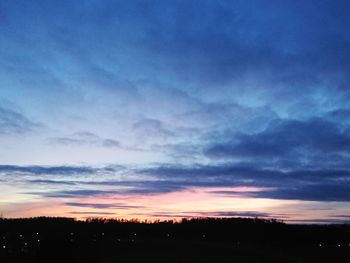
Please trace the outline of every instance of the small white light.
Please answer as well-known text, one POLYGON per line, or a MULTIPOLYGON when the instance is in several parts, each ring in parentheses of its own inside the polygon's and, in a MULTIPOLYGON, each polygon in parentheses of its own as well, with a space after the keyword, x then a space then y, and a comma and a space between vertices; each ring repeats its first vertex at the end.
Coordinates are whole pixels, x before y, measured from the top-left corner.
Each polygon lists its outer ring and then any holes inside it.
POLYGON ((27 246, 27 243, 25 241, 24 245, 27 246))
POLYGON ((22 234, 21 234, 18 236, 22 238, 22 234))
POLYGON ((338 247, 341 247, 340 243, 339 245, 338 243, 338 247))
POLYGON ((136 234, 138 233, 134 233, 134 236, 138 235, 136 234))
POLYGON ((40 242, 40 239, 38 239, 37 242, 40 242))
POLYGON ((202 237, 205 238, 207 236, 203 234, 202 237))
POLYGON ((104 233, 101 233, 101 235, 104 235, 104 233))
POLYGON ((39 235, 39 232, 37 232, 36 235, 39 235))
POLYGON ((6 247, 7 246, 3 245, 3 249, 6 249, 6 247))
POLYGON ((319 247, 322 247, 322 244, 319 244, 319 247))

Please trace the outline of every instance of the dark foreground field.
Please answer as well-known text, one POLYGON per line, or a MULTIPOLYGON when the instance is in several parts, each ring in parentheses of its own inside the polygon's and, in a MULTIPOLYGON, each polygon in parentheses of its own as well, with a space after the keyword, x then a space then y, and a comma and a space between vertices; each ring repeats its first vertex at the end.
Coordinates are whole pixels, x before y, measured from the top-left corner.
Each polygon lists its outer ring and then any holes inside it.
POLYGON ((4 263, 9 262, 250 262, 270 262, 350 262, 350 225, 289 225, 278 222, 258 219, 200 219, 184 220, 180 223, 167 222, 149 223, 127 222, 97 219, 85 222, 64 218, 36 218, 32 219, 18 219, 14 220, 0 219, 0 262, 4 263))

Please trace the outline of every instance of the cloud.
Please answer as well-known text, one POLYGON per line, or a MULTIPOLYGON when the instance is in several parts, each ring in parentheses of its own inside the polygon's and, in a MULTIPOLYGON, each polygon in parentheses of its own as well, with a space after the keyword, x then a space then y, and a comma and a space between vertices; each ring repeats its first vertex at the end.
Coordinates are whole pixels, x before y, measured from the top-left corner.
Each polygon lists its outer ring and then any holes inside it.
POLYGON ((230 138, 218 138, 218 142, 214 142, 204 150, 204 154, 209 157, 216 159, 225 158, 223 159, 237 158, 269 162, 275 165, 278 161, 280 165, 288 166, 288 160, 296 162, 294 165, 298 165, 302 167, 306 165, 317 167, 319 164, 319 159, 330 159, 328 163, 337 159, 346 161, 349 153, 350 139, 349 127, 336 122, 330 121, 323 118, 314 118, 306 120, 301 120, 279 119, 270 122, 266 129, 260 132, 248 134, 242 133, 231 135, 230 138), (330 158, 333 154, 334 158, 330 158))
MULTIPOLYGON (((179 218, 185 218, 206 217, 253 217, 276 218, 277 215, 272 215, 272 214, 255 211, 240 211, 242 212, 234 211, 213 211, 209 212, 203 211, 194 211, 192 212, 185 212, 181 213, 169 212, 158 212, 152 213, 152 216, 157 217, 179 218)), ((278 215, 279 218, 286 217, 285 215, 278 215)))
POLYGON ((212 191, 212 195, 244 195, 251 198, 268 198, 288 200, 329 201, 349 201, 350 141, 350 78, 349 3, 345 1, 270 1, 212 0, 87 1, 82 4, 77 1, 63 0, 53 1, 1 1, 0 54, 0 101, 13 101, 26 111, 19 111, 10 105, 0 103, 0 135, 23 135, 37 129, 37 117, 50 128, 46 134, 36 134, 32 141, 6 140, 0 154, 9 163, 42 163, 59 164, 72 163, 77 165, 36 166, 0 165, 1 182, 5 184, 10 182, 28 188, 37 195, 64 198, 120 194, 146 195, 173 192, 198 187, 227 187, 244 186, 260 188, 258 192, 212 191), (126 167, 83 165, 79 163, 108 163, 116 160, 141 163, 139 167, 126 167), (49 141, 49 145, 40 145, 39 141, 49 141), (96 151, 85 151, 88 146, 96 151))
POLYGON ((116 194, 120 194, 121 192, 122 191, 112 190, 101 190, 85 189, 82 189, 78 190, 64 190, 60 191, 42 192, 28 192, 27 194, 35 195, 39 195, 44 197, 55 198, 74 198, 90 196, 103 196, 116 194))
MULTIPOLYGON (((16 174, 16 182, 23 182, 38 185, 45 185, 49 187, 43 191, 26 191, 27 194, 37 195, 54 198, 74 198, 92 196, 105 196, 125 194, 134 195, 151 195, 172 192, 176 192, 198 187, 212 188, 225 187, 248 187, 246 191, 224 190, 214 190, 209 192, 214 195, 233 196, 255 198, 267 198, 285 200, 323 201, 335 201, 350 202, 350 169, 326 169, 322 168, 304 169, 286 169, 260 167, 256 162, 238 164, 234 163, 223 163, 215 165, 185 165, 160 164, 145 168, 130 168, 115 166, 98 167, 60 166, 22 166, 0 165, 0 173, 6 176, 2 178, 5 182, 13 180, 12 175, 16 174), (250 187, 258 188, 258 191, 249 191, 250 187), (30 175, 38 178, 26 178, 30 175), (51 178, 40 177, 46 175, 51 178), (68 176, 62 180, 61 176, 68 176), (115 178, 117 172, 119 178, 115 178), (19 175, 25 175, 22 179, 19 175), (89 174, 93 177, 85 177, 89 174), (99 175, 98 180, 94 178, 99 175)), ((75 201, 70 204, 80 205, 75 201)))
POLYGON ((162 144, 153 145, 152 148, 153 151, 158 151, 162 152, 166 154, 176 161, 184 163, 185 162, 199 160, 202 158, 201 147, 200 145, 196 145, 191 142, 180 142, 182 143, 166 144, 168 143, 162 144))
POLYGON ((66 202, 65 205, 70 206, 82 207, 86 207, 98 209, 127 209, 142 208, 142 206, 135 206, 127 205, 120 203, 114 203, 110 204, 102 203, 86 203, 70 202, 66 202))
POLYGON ((304 185, 300 183, 299 185, 295 185, 292 187, 285 187, 281 186, 280 188, 274 190, 270 190, 262 191, 258 193, 251 193, 250 196, 262 198, 269 198, 278 199, 293 200, 316 201, 327 201, 350 202, 350 179, 345 182, 341 180, 342 181, 330 183, 320 183, 308 184, 304 185))
POLYGON ((10 135, 13 134, 21 134, 26 133, 32 131, 36 128, 40 125, 31 121, 25 116, 22 114, 17 112, 10 109, 4 108, 0 106, 0 134, 10 135))
POLYGON ((69 212, 69 214, 80 215, 96 215, 94 216, 99 215, 116 215, 115 213, 111 212, 104 212, 100 211, 102 212, 88 211, 73 211, 69 212))
POLYGON ((112 139, 104 139, 102 145, 105 147, 114 147, 119 148, 121 147, 121 143, 119 141, 112 139))
MULTIPOLYGON (((84 189, 58 190, 56 188, 52 190, 38 191, 24 192, 27 194, 53 198, 75 198, 99 196, 123 195, 153 195, 161 193, 165 193, 178 191, 186 189, 189 185, 168 181, 160 181, 156 180, 152 181, 112 181, 104 180, 100 181, 77 181, 71 182, 59 181, 61 183, 44 181, 47 185, 70 184, 77 186, 84 187, 84 189), (96 190, 96 186, 98 186, 99 190, 96 190), (90 187, 94 185, 94 189, 90 187), (108 188, 108 191, 103 189, 108 188)), ((78 206, 85 206, 92 207, 92 205, 74 202, 69 203, 78 206)), ((113 208, 119 208, 116 203, 113 208)), ((122 204, 118 206, 122 209, 122 204)), ((129 207, 125 206, 126 210, 129 207)))
POLYGON ((191 167, 175 166, 167 165, 143 170, 142 173, 151 174, 164 180, 162 184, 171 186, 172 185, 186 187, 218 187, 223 186, 230 187, 241 186, 260 187, 260 190, 251 192, 248 190, 244 192, 238 191, 214 191, 211 193, 228 196, 236 196, 256 198, 265 198, 295 200, 320 201, 342 201, 346 202, 350 201, 349 191, 350 189, 350 170, 328 170, 322 169, 304 170, 296 169, 298 170, 287 171, 276 169, 266 169, 255 166, 255 163, 246 163, 244 167, 236 164, 223 164, 215 166, 204 166, 200 165, 191 167))
POLYGON ((70 146, 74 145, 78 146, 83 145, 90 145, 104 147, 116 148, 120 148, 122 144, 118 141, 113 139, 106 138, 102 138, 97 135, 93 133, 84 131, 85 132, 79 132, 75 133, 68 137, 59 137, 51 138, 50 141, 51 143, 65 145, 70 146))
POLYGON ((16 173, 20 174, 43 175, 47 174, 60 175, 67 175, 88 174, 93 174, 98 172, 99 170, 98 168, 94 168, 86 166, 27 166, 7 165, 0 165, 0 173, 16 173))
POLYGON ((78 183, 76 182, 69 181, 55 180, 48 180, 42 179, 39 179, 35 180, 28 180, 29 183, 37 184, 50 185, 75 185, 78 183))
POLYGON ((218 217, 270 217, 270 214, 256 211, 246 211, 242 212, 232 211, 216 211, 214 212, 206 213, 202 213, 204 217, 204 215, 208 215, 218 217))
MULTIPOLYGON (((44 184, 46 189, 25 191, 24 193, 38 196, 54 198, 76 198, 98 196, 129 195, 155 195, 163 193, 178 192, 198 187, 207 189, 208 194, 230 197, 255 198, 265 198, 283 200, 296 200, 328 202, 332 201, 343 202, 350 202, 350 169, 326 169, 322 168, 304 169, 286 169, 260 167, 256 162, 238 164, 234 163, 222 163, 215 165, 187 165, 159 164, 146 168, 121 168, 117 166, 95 167, 60 166, 22 166, 0 165, 0 172, 5 183, 11 181, 39 186, 44 184), (244 191, 235 190, 234 187, 247 187, 244 191), (47 175, 51 178, 42 177, 47 175), (220 187, 225 188, 220 191, 220 187), (228 191, 230 187, 234 189, 228 191)), ((127 205, 117 203, 105 204, 67 202, 68 205, 77 206, 112 208, 128 208, 127 205)))
POLYGON ((164 123, 159 120, 155 119, 147 118, 145 118, 133 124, 133 129, 140 135, 145 136, 150 136, 155 137, 159 136, 163 138, 172 137, 176 135, 171 131, 165 127, 164 123))
POLYGON ((349 224, 349 220, 341 219, 331 219, 323 218, 325 219, 320 219, 314 218, 316 219, 288 219, 289 224, 290 223, 307 224, 349 224))

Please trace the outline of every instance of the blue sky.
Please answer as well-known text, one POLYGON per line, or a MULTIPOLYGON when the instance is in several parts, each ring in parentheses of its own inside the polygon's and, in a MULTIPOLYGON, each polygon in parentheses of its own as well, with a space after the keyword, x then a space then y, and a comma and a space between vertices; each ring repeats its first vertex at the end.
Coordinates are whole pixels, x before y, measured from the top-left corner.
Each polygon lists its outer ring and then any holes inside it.
POLYGON ((24 1, 2 0, 0 4, 0 177, 2 192, 0 207, 8 216, 45 215, 100 215, 144 217, 163 216, 260 214, 278 217, 291 221, 322 220, 326 222, 346 221, 350 210, 350 104, 350 22, 348 1, 258 1, 198 1, 24 1), (205 195, 200 211, 186 209, 180 201, 173 206, 155 207, 156 201, 164 195, 174 198, 205 195), (44 209, 49 203, 61 208, 49 212, 44 209), (246 204, 240 207, 233 200, 245 200, 246 204), (33 211, 26 215, 23 210, 33 211))

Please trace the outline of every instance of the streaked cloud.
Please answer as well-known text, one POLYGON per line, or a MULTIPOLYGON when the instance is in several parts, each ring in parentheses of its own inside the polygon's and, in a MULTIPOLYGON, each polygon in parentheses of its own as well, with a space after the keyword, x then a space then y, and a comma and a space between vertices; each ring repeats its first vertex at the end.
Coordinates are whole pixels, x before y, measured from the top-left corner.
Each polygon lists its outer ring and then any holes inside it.
POLYGON ((119 203, 111 203, 113 204, 107 203, 82 203, 72 202, 68 202, 64 204, 68 206, 82 207, 86 207, 98 209, 128 209, 143 208, 140 206, 131 206, 119 203))
POLYGON ((121 145, 119 141, 114 139, 106 138, 102 138, 95 134, 90 132, 78 132, 66 137, 60 137, 52 138, 48 141, 55 144, 60 144, 70 146, 88 145, 104 147, 117 147, 117 148, 121 147, 121 145))
POLYGON ((32 131, 40 126, 39 123, 36 123, 30 120, 24 115, 16 111, 6 108, 4 108, 0 106, 0 135, 23 134, 32 131))
POLYGON ((349 4, 345 1, 245 1, 237 0, 209 1, 156 1, 152 0, 120 1, 4 1, 0 2, 0 193, 6 209, 14 214, 48 211, 52 216, 57 210, 62 214, 120 215, 137 216, 138 206, 141 215, 188 215, 192 212, 220 216, 236 215, 285 216, 282 209, 298 204, 288 219, 303 222, 314 219, 336 222, 345 218, 329 216, 347 214, 350 200, 350 88, 350 34, 349 4), (201 204, 202 211, 189 211, 186 201, 181 204, 184 209, 157 207, 169 196, 179 202, 187 197, 193 199, 193 205, 201 204), (240 199, 246 207, 234 207, 229 201, 240 199), (280 212, 272 212, 268 204, 280 212), (249 200, 256 200, 255 207, 249 200))

